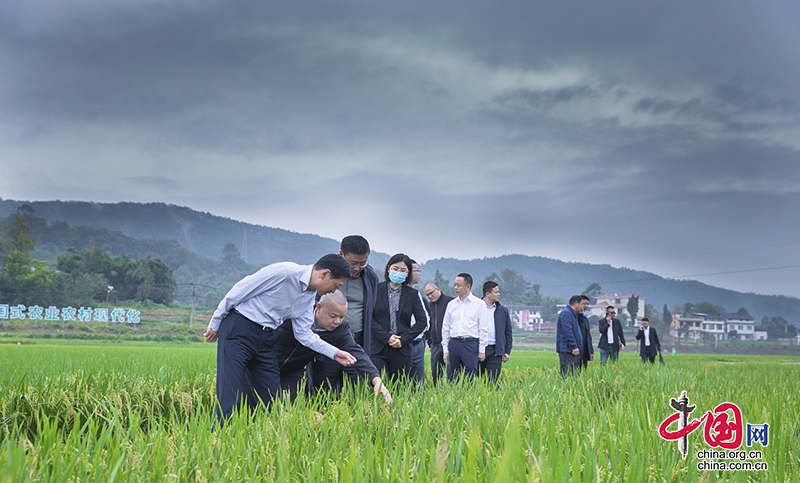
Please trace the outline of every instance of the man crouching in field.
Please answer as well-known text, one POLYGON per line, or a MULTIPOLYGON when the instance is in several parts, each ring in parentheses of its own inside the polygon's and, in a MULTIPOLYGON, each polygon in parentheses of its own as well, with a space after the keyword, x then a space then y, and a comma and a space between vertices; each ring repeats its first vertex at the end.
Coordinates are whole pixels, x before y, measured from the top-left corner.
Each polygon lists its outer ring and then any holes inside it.
MULTIPOLYGON (((391 404, 392 398, 388 390, 382 383, 377 370, 361 346, 356 343, 351 333, 349 324, 343 320, 347 310, 347 299, 341 291, 337 290, 332 293, 323 295, 315 307, 313 331, 324 341, 349 353, 357 360, 352 366, 344 367, 344 371, 353 379, 367 377, 373 387, 375 395, 382 394, 387 404, 391 404)), ((303 377, 306 365, 313 360, 317 353, 296 340, 290 323, 286 323, 277 328, 277 340, 275 346, 280 372, 281 391, 288 392, 292 400, 296 397, 298 386, 303 377)))

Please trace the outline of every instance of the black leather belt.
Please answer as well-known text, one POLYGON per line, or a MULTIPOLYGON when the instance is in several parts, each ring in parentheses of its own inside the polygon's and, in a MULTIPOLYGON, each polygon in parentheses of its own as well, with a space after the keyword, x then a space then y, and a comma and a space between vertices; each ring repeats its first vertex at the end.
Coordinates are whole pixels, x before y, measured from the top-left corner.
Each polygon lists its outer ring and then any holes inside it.
POLYGON ((469 342, 478 341, 479 339, 475 337, 464 337, 458 336, 460 337, 453 337, 450 339, 462 342, 469 342))
POLYGON ((412 341, 412 345, 416 345, 415 346, 422 342, 423 342, 424 339, 422 338, 418 339, 416 339, 412 341))

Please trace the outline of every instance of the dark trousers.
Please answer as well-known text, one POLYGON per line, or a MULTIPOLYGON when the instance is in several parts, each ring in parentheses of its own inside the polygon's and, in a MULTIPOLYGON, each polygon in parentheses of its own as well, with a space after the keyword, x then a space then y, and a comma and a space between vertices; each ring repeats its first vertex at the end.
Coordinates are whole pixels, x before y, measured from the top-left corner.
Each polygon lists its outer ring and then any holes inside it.
POLYGON ((642 362, 644 363, 649 361, 652 364, 654 364, 655 360, 655 354, 651 355, 647 354, 643 355, 641 355, 642 362))
POLYGON ((424 366, 425 343, 421 338, 419 341, 411 341, 412 349, 412 362, 409 374, 411 378, 419 383, 423 383, 425 372, 424 366))
POLYGON ((386 346, 382 351, 376 354, 371 354, 370 358, 380 374, 385 369, 387 377, 394 380, 405 377, 409 377, 409 372, 411 368, 412 357, 404 355, 397 349, 386 346))
POLYGON ((294 401, 297 397, 298 391, 302 390, 301 383, 306 370, 300 369, 298 370, 286 373, 281 373, 280 379, 281 397, 288 397, 290 401, 294 401))
POLYGON ((259 400, 269 404, 280 388, 280 378, 277 359, 274 347, 278 335, 272 330, 262 330, 261 326, 235 312, 229 312, 221 322, 218 333, 217 358, 217 396, 219 404, 217 408, 217 417, 221 423, 232 415, 233 410, 244 398, 250 406, 255 406, 259 400))
POLYGON ((502 354, 496 354, 496 345, 488 345, 485 350, 485 357, 484 361, 479 361, 479 365, 478 372, 479 376, 488 375, 488 380, 491 382, 495 382, 498 380, 502 366, 502 354))
POLYGON ((447 367, 447 375, 449 382, 457 377, 462 370, 464 374, 473 377, 477 376, 479 343, 478 339, 462 341, 455 339, 450 339, 449 344, 449 363, 447 367))
MULTIPOLYGON (((307 375, 307 386, 306 390, 308 394, 313 395, 317 390, 324 389, 336 392, 340 392, 342 387, 345 374, 341 364, 334 360, 322 355, 318 355, 308 366, 307 375)), ((356 343, 363 348, 363 331, 352 334, 356 343)))
POLYGON ((444 376, 447 365, 444 363, 443 354, 443 350, 440 343, 430 347, 431 358, 430 359, 432 379, 434 385, 444 376))
POLYGON ((600 365, 604 365, 610 357, 611 362, 617 362, 619 355, 620 350, 607 349, 609 350, 603 349, 599 349, 601 357, 600 358, 600 365))
POLYGON ((570 352, 559 352, 560 371, 562 376, 565 377, 572 374, 574 372, 580 372, 581 368, 581 355, 574 355, 570 352))

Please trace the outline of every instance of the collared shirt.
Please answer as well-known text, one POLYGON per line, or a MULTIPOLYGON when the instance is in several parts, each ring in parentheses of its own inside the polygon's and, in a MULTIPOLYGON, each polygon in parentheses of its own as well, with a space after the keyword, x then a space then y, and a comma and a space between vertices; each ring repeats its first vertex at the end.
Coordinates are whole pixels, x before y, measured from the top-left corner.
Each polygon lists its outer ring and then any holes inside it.
POLYGON ((613 322, 613 318, 609 325, 607 336, 607 340, 609 344, 613 344, 614 342, 613 322))
POLYGON ((497 307, 496 303, 494 303, 489 307, 487 309, 489 313, 489 321, 490 321, 488 329, 488 345, 496 345, 496 330, 494 322, 494 315, 497 307))
POLYGON ((448 303, 444 317, 442 329, 442 343, 443 353, 449 353, 449 339, 457 337, 470 337, 479 339, 479 353, 485 353, 485 348, 488 344, 488 332, 490 323, 488 310, 484 301, 470 293, 463 301, 458 296, 448 303))
POLYGON ((290 262, 283 262, 270 265, 236 283, 220 302, 212 317, 208 327, 217 332, 223 317, 233 309, 257 324, 275 329, 288 319, 292 319, 295 338, 302 344, 319 353, 333 359, 338 349, 322 340, 312 331, 313 321, 313 311, 316 292, 308 289, 311 277, 313 265, 300 265, 290 262))
POLYGON ((643 330, 644 334, 645 346, 650 346, 649 329, 649 327, 648 327, 644 329, 643 330))
POLYGON ((364 283, 364 270, 360 271, 358 276, 354 278, 348 277, 343 285, 340 289, 345 296, 348 303, 347 309, 344 320, 349 323, 352 333, 363 332, 363 317, 365 290, 364 283))

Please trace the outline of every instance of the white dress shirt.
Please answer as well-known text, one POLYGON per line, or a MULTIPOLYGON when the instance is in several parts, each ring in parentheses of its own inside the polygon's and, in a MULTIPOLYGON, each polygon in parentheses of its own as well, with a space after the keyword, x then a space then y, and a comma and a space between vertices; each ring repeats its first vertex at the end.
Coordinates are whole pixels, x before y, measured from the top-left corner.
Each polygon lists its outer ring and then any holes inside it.
POLYGON ((442 326, 442 346, 444 355, 449 353, 449 339, 457 337, 470 337, 479 339, 479 353, 485 353, 485 349, 488 344, 488 333, 490 322, 488 309, 484 301, 470 293, 463 301, 458 296, 447 304, 442 326))
POLYGON ((288 319, 293 321, 293 331, 296 339, 306 347, 333 359, 338 349, 324 341, 312 331, 314 319, 313 313, 316 292, 308 289, 310 281, 313 265, 300 265, 290 262, 283 262, 270 265, 236 283, 220 302, 211 319, 208 328, 217 331, 225 315, 235 308, 243 316, 260 325, 275 329, 288 319))
POLYGON ((610 322, 607 334, 607 340, 609 344, 613 344, 614 342, 613 322, 613 318, 611 322, 610 322))
POLYGON ((648 327, 644 329, 643 330, 644 334, 645 346, 650 346, 649 329, 649 327, 648 327))

